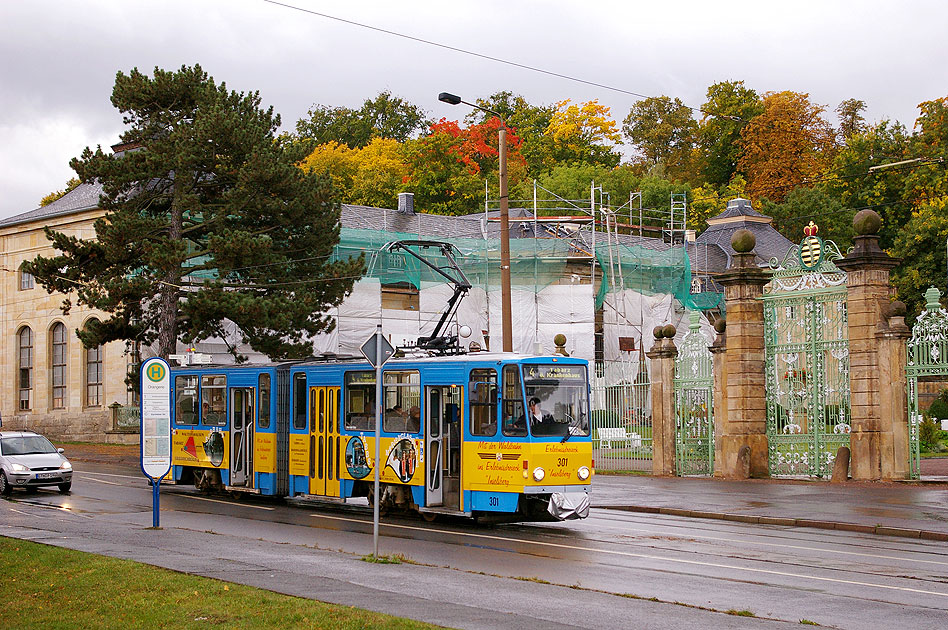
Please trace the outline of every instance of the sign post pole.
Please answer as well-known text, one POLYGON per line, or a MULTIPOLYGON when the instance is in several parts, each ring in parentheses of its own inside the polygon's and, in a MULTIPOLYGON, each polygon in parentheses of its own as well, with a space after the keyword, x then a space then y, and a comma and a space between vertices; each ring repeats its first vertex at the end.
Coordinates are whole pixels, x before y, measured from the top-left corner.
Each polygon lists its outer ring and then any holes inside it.
MULTIPOLYGON (((382 403, 382 367, 383 361, 377 360, 376 367, 376 404, 375 419, 374 492, 373 525, 373 539, 374 557, 378 559, 378 540, 380 513, 380 431, 382 403)), ((382 338, 381 324, 378 324, 375 337, 376 345, 376 358, 382 358, 382 338)))
POLYGON ((395 352, 394 348, 384 337, 382 333, 382 325, 378 323, 376 333, 367 340, 361 347, 362 353, 375 369, 376 389, 375 429, 374 492, 373 521, 373 540, 374 556, 378 558, 378 543, 380 490, 380 431, 382 403, 382 367, 395 352))
POLYGON ((170 369, 168 363, 160 358, 152 358, 142 363, 140 377, 141 405, 140 450, 142 471, 151 481, 153 489, 153 527, 158 529, 160 512, 159 501, 160 485, 161 479, 167 475, 171 468, 171 436, 170 431, 171 421, 171 390, 170 369))

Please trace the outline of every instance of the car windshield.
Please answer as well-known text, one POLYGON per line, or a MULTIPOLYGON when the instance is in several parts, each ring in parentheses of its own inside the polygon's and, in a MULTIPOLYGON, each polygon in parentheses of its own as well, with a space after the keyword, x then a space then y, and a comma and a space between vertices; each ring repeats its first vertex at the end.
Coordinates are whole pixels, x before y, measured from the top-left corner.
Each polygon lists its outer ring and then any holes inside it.
POLYGON ((586 436, 590 434, 588 406, 586 369, 583 365, 524 364, 524 384, 528 407, 528 415, 532 436, 586 436))
POLYGON ((0 451, 4 456, 39 454, 47 454, 56 453, 57 449, 44 436, 25 436, 21 437, 7 437, 0 439, 0 451))

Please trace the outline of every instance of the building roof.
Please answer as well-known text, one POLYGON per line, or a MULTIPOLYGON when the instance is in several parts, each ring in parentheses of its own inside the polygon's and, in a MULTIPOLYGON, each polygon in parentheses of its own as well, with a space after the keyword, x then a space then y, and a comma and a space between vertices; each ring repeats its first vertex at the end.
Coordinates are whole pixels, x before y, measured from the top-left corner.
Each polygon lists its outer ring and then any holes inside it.
MULTIPOLYGON (((391 209, 359 205, 341 204, 341 224, 346 228, 416 234, 421 238, 449 239, 454 238, 500 238, 499 211, 456 216, 412 212, 406 213, 391 209)), ((58 200, 46 206, 0 221, 0 228, 38 221, 44 221, 97 207, 103 187, 97 183, 82 183, 58 200)), ((570 225, 563 223, 546 223, 541 219, 535 224, 531 209, 511 208, 509 214, 511 239, 533 238, 536 224, 538 238, 560 237, 569 240, 580 237, 578 230, 573 231, 570 225)), ((672 246, 660 239, 624 234, 619 234, 618 241, 625 246, 636 246, 661 251, 668 250, 672 246)))
POLYGON ((62 197, 46 206, 4 219, 0 221, 0 228, 12 226, 30 222, 47 220, 62 216, 66 216, 78 212, 97 208, 102 191, 101 185, 82 183, 62 197))
POLYGON ((772 218, 753 210, 748 200, 738 198, 728 202, 728 207, 726 211, 708 220, 709 227, 697 237, 693 251, 689 246, 689 255, 702 271, 713 273, 723 272, 730 264, 731 256, 735 253, 730 244, 733 233, 740 229, 746 229, 752 232, 757 239, 754 251, 758 265, 767 265, 772 258, 783 259, 787 253, 795 244, 777 231, 772 225, 772 218), (706 266, 700 263, 707 262, 706 266))

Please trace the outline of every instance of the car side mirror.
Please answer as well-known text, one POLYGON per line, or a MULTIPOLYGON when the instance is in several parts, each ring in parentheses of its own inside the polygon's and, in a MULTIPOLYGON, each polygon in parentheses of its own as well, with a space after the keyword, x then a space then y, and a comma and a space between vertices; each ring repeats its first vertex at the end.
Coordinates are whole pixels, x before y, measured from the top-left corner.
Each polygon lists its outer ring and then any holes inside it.
POLYGON ((58 448, 57 451, 59 454, 63 454, 65 449, 63 448, 58 448))

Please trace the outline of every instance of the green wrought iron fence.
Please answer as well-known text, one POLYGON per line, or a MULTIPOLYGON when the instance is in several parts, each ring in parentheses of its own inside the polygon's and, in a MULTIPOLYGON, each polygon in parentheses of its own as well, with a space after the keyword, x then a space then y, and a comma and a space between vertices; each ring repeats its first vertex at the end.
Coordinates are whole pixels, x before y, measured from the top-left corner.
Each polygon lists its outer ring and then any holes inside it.
POLYGON ((596 469, 602 471, 651 471, 652 449, 651 401, 648 361, 644 360, 597 363, 592 383, 593 454, 596 469))
POLYGON ((712 358, 707 340, 700 329, 700 312, 693 311, 689 314, 690 320, 689 332, 683 337, 675 365, 675 379, 674 383, 676 410, 676 471, 679 476, 712 476, 714 468, 713 392, 712 358))
POLYGON ((838 448, 848 446, 851 426, 850 404, 846 274, 832 263, 842 257, 835 243, 817 238, 814 226, 800 244, 791 249, 782 263, 772 260, 773 276, 763 295, 765 336, 767 427, 770 475, 830 477, 838 448))
POLYGON ((926 308, 917 319, 912 332, 912 336, 907 342, 907 363, 906 368, 909 424, 908 430, 909 442, 909 469, 911 479, 920 478, 920 426, 924 416, 919 408, 918 383, 920 379, 948 376, 948 312, 939 305, 940 292, 932 286, 925 292, 926 308))

